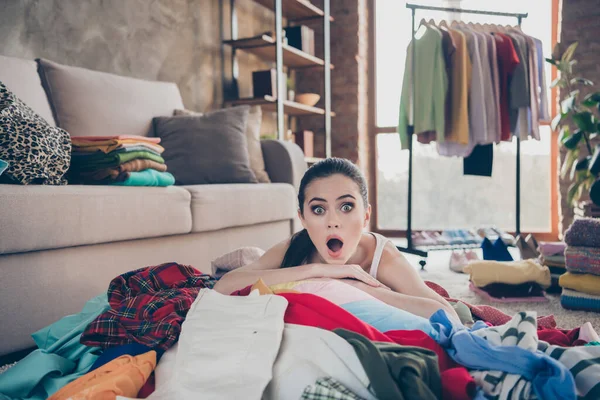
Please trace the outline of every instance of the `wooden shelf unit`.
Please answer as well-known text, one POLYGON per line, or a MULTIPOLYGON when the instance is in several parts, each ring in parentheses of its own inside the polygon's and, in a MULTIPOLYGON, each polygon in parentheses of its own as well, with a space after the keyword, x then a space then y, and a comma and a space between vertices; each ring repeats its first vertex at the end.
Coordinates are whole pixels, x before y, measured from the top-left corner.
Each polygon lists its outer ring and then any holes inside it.
MULTIPOLYGON (((291 116, 316 115, 325 115, 325 110, 321 108, 305 105, 300 103, 287 100, 283 100, 284 108, 284 113, 291 116)), ((277 112, 276 105, 276 99, 271 96, 265 96, 262 98, 244 98, 235 100, 225 101, 226 105, 232 106, 239 105, 260 105, 264 111, 268 111, 277 112)), ((331 112, 332 116, 336 116, 334 112, 331 112)))
MULTIPOLYGON (((275 39, 269 35, 264 34, 257 37, 234 40, 226 40, 224 43, 233 47, 255 55, 267 61, 276 62, 276 54, 275 39)), ((286 44, 282 44, 283 54, 283 64, 288 67, 294 68, 323 67, 325 64, 323 60, 286 44)), ((335 68, 331 64, 330 68, 335 68)))
MULTIPOLYGON (((291 21, 295 21, 311 19, 324 18, 324 12, 309 1, 303 0, 282 0, 282 13, 283 17, 291 21)), ((253 0, 256 2, 271 10, 275 8, 274 0, 253 0)), ((330 16, 330 21, 334 21, 333 17, 330 16)))

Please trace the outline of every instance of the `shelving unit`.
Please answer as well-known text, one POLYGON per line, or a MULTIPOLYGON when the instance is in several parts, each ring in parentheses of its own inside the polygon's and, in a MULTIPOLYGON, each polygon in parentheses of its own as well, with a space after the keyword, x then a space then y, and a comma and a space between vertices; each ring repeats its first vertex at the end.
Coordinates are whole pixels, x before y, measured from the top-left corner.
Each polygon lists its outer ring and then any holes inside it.
MULTIPOLYGON (((325 156, 331 158, 331 118, 336 115, 331 111, 331 71, 334 67, 330 61, 330 24, 333 20, 330 14, 330 0, 324 0, 323 11, 306 0, 252 0, 274 11, 275 19, 274 35, 264 34, 249 38, 237 38, 238 25, 236 9, 236 0, 229 0, 229 16, 230 26, 229 39, 225 40, 224 23, 223 2, 220 2, 222 57, 223 66, 222 75, 224 106, 247 105, 260 105, 264 111, 274 112, 277 116, 277 138, 283 141, 286 136, 284 118, 288 116, 288 126, 291 126, 293 118, 311 115, 323 116, 325 131, 325 156), (257 98, 240 98, 238 88, 238 76, 239 66, 237 58, 237 51, 243 51, 259 57, 264 60, 275 64, 277 79, 276 95, 257 98), (324 72, 324 108, 309 106, 293 101, 287 100, 286 82, 282 80, 284 67, 290 72, 296 70, 308 68, 322 68, 324 72), (311 55, 287 44, 275 32, 283 32, 283 18, 287 18, 287 25, 292 26, 311 21, 321 21, 323 25, 323 59, 311 55), (231 49, 231 69, 228 77, 225 70, 225 47, 231 49)), ((307 163, 314 163, 320 159, 312 157, 306 157, 307 163)))

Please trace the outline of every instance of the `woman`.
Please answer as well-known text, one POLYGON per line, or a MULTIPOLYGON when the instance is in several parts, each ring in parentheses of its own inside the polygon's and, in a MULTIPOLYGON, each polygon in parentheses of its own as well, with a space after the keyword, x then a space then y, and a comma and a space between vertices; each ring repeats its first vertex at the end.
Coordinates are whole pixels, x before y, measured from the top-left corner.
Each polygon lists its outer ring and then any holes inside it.
POLYGON ((223 276, 213 289, 221 293, 227 294, 251 284, 260 278, 268 285, 300 280, 321 278, 338 279, 357 287, 388 304, 420 316, 427 318, 441 308, 458 321, 458 316, 448 302, 428 287, 392 242, 378 234, 363 232, 370 220, 371 207, 368 203, 366 180, 358 168, 348 160, 337 158, 329 158, 315 164, 307 170, 301 182, 298 195, 299 215, 304 229, 270 249, 256 262, 230 272, 223 276))

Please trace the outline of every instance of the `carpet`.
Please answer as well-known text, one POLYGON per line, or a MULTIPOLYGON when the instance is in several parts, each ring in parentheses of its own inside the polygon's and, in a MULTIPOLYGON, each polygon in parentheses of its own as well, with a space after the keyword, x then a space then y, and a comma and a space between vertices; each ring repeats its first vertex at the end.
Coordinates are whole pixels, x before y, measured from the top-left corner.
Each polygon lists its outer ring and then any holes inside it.
MULTIPOLYGON (((564 309, 560 304, 560 294, 546 294, 549 302, 537 303, 523 302, 507 303, 490 301, 469 289, 469 275, 451 271, 448 267, 451 251, 435 251, 428 254, 427 263, 424 270, 420 269, 419 263, 420 258, 409 254, 405 255, 409 262, 417 268, 421 277, 425 280, 433 281, 446 289, 453 298, 461 299, 473 305, 491 305, 511 316, 520 311, 536 311, 538 316, 549 315, 554 315, 557 323, 557 327, 565 329, 573 329, 588 321, 593 325, 596 331, 600 332, 600 313, 570 310, 564 309)), ((518 258, 518 250, 510 249, 513 257, 518 258)), ((479 257, 483 257, 481 251, 477 250, 479 257)))

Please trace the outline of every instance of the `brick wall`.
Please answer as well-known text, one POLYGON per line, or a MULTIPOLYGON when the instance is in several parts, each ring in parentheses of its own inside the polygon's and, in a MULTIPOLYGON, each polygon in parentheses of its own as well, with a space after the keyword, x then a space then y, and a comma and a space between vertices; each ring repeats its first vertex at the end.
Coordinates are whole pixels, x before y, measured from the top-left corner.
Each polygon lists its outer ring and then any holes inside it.
MULTIPOLYGON (((589 91, 600 91, 600 34, 600 0, 562 0, 561 11, 559 8, 559 41, 567 45, 575 41, 579 42, 574 58, 579 61, 574 68, 575 76, 581 76, 591 80, 595 83, 595 87, 583 90, 581 96, 585 96, 589 91)), ((571 208, 566 201, 567 188, 571 182, 560 180, 559 185, 560 191, 559 206, 560 213, 559 220, 559 232, 564 232, 572 222, 573 213, 571 208)), ((559 168, 564 158, 564 151, 561 150, 559 168)))
MULTIPOLYGON (((331 0, 331 13, 335 19, 331 26, 331 60, 335 67, 331 74, 332 109, 337 114, 332 120, 332 156, 347 158, 358 164, 368 177, 369 154, 368 131, 368 22, 367 0, 331 0)), ((297 73, 297 92, 316 92, 323 95, 323 71, 311 70, 297 73)), ((315 132, 315 149, 321 157, 324 151, 324 123, 322 117, 304 117, 298 120, 298 129, 308 129, 315 132)), ((317 56, 323 57, 323 43, 319 39, 315 45, 317 56)), ((317 37, 321 37, 322 25, 313 25, 317 37)), ((322 0, 312 0, 313 4, 322 7, 322 0)), ((323 98, 317 106, 324 107, 323 98)))

